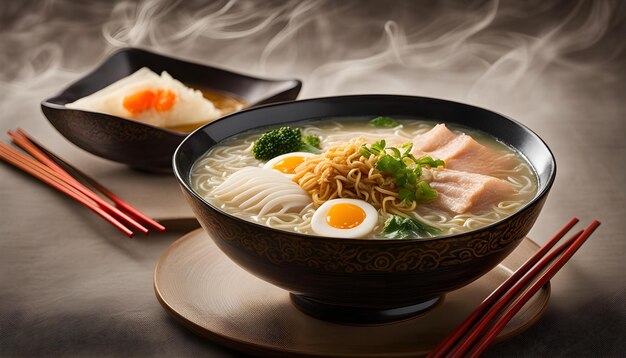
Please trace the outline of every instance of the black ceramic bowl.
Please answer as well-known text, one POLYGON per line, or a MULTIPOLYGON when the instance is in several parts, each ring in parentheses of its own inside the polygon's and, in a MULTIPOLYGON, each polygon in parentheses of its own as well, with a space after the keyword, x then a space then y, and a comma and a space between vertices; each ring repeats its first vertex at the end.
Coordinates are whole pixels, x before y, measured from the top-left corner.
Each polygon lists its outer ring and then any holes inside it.
POLYGON ((469 105, 431 98, 381 95, 363 95, 312 99, 266 106, 233 114, 199 129, 182 142, 174 155, 174 171, 195 214, 205 230, 225 254, 249 272, 291 292, 293 302, 302 310, 319 318, 356 323, 378 323, 410 316, 433 304, 445 293, 468 284, 488 272, 504 259, 521 241, 532 227, 540 212, 556 174, 555 160, 546 144, 526 127, 502 115, 469 105), (298 121, 331 117, 374 117, 380 115, 404 118, 427 119, 450 124, 457 124, 486 132, 519 150, 533 166, 538 176, 538 191, 535 197, 516 213, 491 225, 466 233, 427 239, 403 240, 367 240, 327 238, 281 231, 233 217, 204 200, 190 187, 190 172, 195 161, 217 143, 233 135, 261 126, 284 124, 298 125, 298 121))
POLYGON ((171 171, 172 156, 176 148, 188 134, 161 128, 135 121, 106 114, 66 108, 65 105, 95 92, 118 80, 131 74, 143 67, 147 67, 157 73, 166 71, 176 79, 192 87, 203 88, 232 95, 244 101, 250 106, 292 100, 296 98, 301 88, 301 82, 297 80, 269 80, 247 76, 216 68, 180 60, 135 48, 127 48, 118 51, 112 55, 97 68, 56 95, 42 101, 41 106, 43 112, 50 122, 60 133, 77 146, 95 155, 141 169, 152 171, 171 171))

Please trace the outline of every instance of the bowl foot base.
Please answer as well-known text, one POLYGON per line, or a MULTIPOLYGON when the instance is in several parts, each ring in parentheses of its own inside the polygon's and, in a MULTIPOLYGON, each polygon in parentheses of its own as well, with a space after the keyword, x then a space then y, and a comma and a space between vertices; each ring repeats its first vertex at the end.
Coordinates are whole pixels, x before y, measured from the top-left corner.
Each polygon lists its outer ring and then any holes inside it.
POLYGON ((301 311, 309 315, 319 319, 339 323, 355 325, 372 325, 388 323, 411 318, 419 315, 429 310, 434 307, 443 300, 443 296, 439 296, 419 303, 407 306, 384 309, 378 309, 354 307, 342 306, 325 303, 303 296, 290 293, 290 297, 293 304, 301 311))

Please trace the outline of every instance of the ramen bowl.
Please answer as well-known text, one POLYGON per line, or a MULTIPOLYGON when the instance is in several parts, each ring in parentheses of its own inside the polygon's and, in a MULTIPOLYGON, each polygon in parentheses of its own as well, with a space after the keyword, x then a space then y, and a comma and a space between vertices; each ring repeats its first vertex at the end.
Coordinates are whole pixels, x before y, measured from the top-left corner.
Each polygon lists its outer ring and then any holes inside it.
POLYGON ((166 70, 172 77, 193 88, 208 90, 242 100, 250 107, 265 104, 296 99, 303 84, 297 80, 272 80, 253 77, 209 66, 181 60, 135 48, 125 48, 114 53, 92 72, 83 77, 59 93, 42 101, 41 107, 44 114, 57 131, 75 145, 95 155, 140 169, 151 171, 171 172, 172 157, 175 150, 188 133, 170 130, 129 119, 107 114, 69 108, 65 105, 91 94, 133 73, 143 67, 147 67, 158 74, 166 70))
POLYGON ((355 324, 376 324, 407 318, 433 306, 448 292, 463 287, 490 271, 517 247, 536 221, 555 178, 556 168, 554 157, 544 142, 528 128, 502 115, 473 106, 433 98, 383 95, 359 95, 311 99, 265 106, 238 112, 202 127, 183 141, 175 153, 173 167, 186 198, 203 228, 227 256, 250 273, 289 292, 293 303, 302 311, 318 318, 355 324), (437 121, 483 131, 516 149, 528 160, 537 175, 538 191, 531 200, 510 216, 478 229, 463 233, 431 238, 400 240, 330 238, 284 231, 241 219, 223 211, 200 196, 191 186, 191 173, 194 163, 217 143, 234 135, 259 127, 285 124, 297 126, 299 122, 328 118, 371 118, 379 115, 437 121))

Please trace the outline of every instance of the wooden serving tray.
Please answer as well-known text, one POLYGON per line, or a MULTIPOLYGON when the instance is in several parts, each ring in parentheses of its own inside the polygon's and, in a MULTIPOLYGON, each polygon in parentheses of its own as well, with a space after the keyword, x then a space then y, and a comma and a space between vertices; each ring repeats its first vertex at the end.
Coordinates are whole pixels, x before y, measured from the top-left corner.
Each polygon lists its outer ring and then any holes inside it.
MULTIPOLYGON (((362 326, 343 325, 315 319, 301 312, 291 303, 288 292, 259 279, 240 268, 223 254, 203 230, 199 229, 184 236, 171 245, 159 260, 154 273, 154 287, 157 298, 166 311, 193 332, 226 346, 249 353, 263 355, 365 357, 398 357, 424 355, 462 321, 469 313, 519 266, 539 248, 531 239, 525 239, 513 253, 500 265, 486 275, 469 285, 446 295, 441 303, 419 316, 406 320, 382 325, 362 326)), ((534 323, 542 314, 549 300, 551 287, 547 284, 518 314, 501 333, 497 340, 507 339, 520 333, 534 323)))

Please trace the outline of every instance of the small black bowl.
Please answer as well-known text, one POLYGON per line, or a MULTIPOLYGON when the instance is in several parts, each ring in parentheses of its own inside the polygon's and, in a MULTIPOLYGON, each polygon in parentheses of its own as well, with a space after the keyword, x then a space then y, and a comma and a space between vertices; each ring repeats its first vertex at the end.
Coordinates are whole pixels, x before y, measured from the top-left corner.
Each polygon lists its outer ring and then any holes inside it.
POLYGON ((362 95, 311 99, 265 106, 236 113, 204 126, 183 141, 174 155, 174 172, 193 211, 205 230, 223 252, 239 265, 260 278, 290 291, 293 302, 299 309, 318 318, 359 324, 380 323, 409 317, 435 304, 442 295, 470 283, 491 270, 516 248, 535 223, 556 176, 556 163, 548 147, 537 135, 519 123, 499 114, 474 106, 431 98, 383 95, 362 95), (464 233, 433 238, 406 240, 368 240, 329 238, 283 231, 240 219, 211 204, 191 188, 190 176, 193 164, 218 142, 251 129, 282 124, 296 125, 304 120, 344 117, 348 120, 361 120, 365 116, 375 117, 380 115, 431 120, 481 130, 515 148, 528 159, 538 176, 538 190, 534 198, 513 214, 490 225, 464 233))
POLYGON ((171 171, 172 157, 176 148, 188 134, 182 133, 107 114, 67 108, 65 105, 95 92, 133 73, 143 67, 147 67, 157 73, 166 71, 174 78, 192 87, 203 88, 232 95, 244 101, 250 106, 293 100, 297 98, 302 86, 300 80, 269 80, 243 75, 212 67, 176 59, 137 48, 125 48, 114 53, 97 68, 56 95, 42 100, 41 107, 43 112, 53 126, 65 137, 79 147, 95 155, 140 169, 151 171, 171 171))

